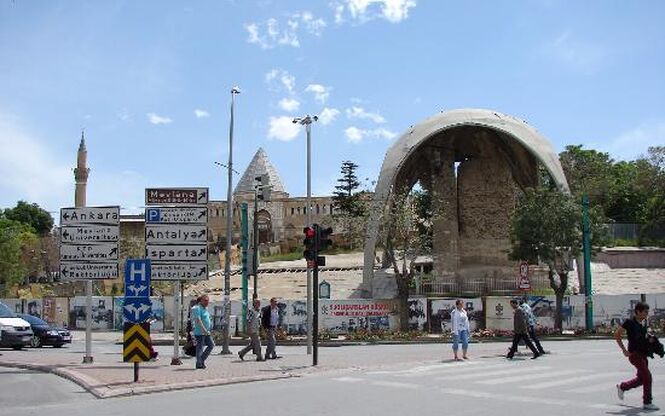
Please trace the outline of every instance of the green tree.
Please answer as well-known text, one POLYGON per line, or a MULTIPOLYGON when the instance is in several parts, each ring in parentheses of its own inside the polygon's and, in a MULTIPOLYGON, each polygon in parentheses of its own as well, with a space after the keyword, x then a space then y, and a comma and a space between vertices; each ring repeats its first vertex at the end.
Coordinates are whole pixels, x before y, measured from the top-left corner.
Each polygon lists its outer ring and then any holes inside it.
POLYGON ((18 201, 16 207, 4 210, 4 214, 5 218, 23 223, 31 226, 37 234, 37 235, 42 236, 48 235, 52 230, 54 222, 53 218, 48 211, 44 210, 35 203, 30 204, 24 201, 18 201))
POLYGON ((30 226, 19 222, 2 217, 0 217, 0 284, 7 288, 24 282, 25 277, 31 270, 31 261, 34 256, 30 256, 30 250, 33 250, 36 245, 37 237, 30 226))
POLYGON ((408 303, 410 288, 414 281, 415 273, 414 262, 418 256, 431 252, 431 241, 426 234, 418 233, 418 227, 422 220, 419 214, 419 207, 416 201, 418 197, 412 193, 405 193, 392 194, 382 222, 382 234, 386 236, 384 244, 384 255, 392 268, 396 281, 398 293, 400 324, 400 330, 408 332, 408 320, 409 316, 408 303))
POLYGON ((641 230, 640 237, 641 242, 649 244, 659 239, 662 245, 665 232, 665 146, 656 146, 654 147, 649 147, 647 155, 640 158, 637 162, 641 164, 648 173, 645 180, 648 190, 648 195, 646 203, 646 211, 644 224, 641 230))
POLYGON ((338 185, 335 186, 335 190, 332 197, 334 205, 341 215, 362 216, 365 210, 364 206, 360 203, 360 199, 358 191, 360 184, 355 172, 359 166, 350 161, 343 161, 341 168, 341 177, 337 179, 338 185))
MULTIPOLYGON (((577 258, 582 252, 582 207, 574 198, 557 190, 545 188, 527 189, 520 199, 512 220, 510 257, 514 260, 525 260, 535 264, 541 262, 547 265, 550 287, 554 290, 556 298, 556 308, 555 327, 560 330, 562 326, 562 302, 567 288, 573 259, 577 258)), ((607 243, 607 231, 601 219, 598 209, 590 211, 592 246, 597 247, 607 243)))

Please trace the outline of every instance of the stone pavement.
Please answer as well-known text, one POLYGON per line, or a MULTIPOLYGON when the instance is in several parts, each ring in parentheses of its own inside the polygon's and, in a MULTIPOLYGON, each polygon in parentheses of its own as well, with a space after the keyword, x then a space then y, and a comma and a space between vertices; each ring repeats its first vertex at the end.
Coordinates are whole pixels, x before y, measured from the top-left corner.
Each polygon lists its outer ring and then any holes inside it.
MULTIPOLYGON (((160 361, 140 363, 139 382, 133 383, 133 364, 122 362, 121 345, 115 345, 119 333, 93 333, 93 364, 81 364, 85 349, 82 333, 76 333, 74 343, 62 349, 43 348, 18 351, 4 350, 0 352, 0 366, 24 368, 53 373, 79 384, 98 398, 105 398, 157 392, 304 376, 325 372, 389 367, 401 363, 423 363, 449 360, 451 356, 449 344, 410 345, 405 354, 403 347, 387 345, 366 347, 356 346, 319 348, 319 366, 312 367, 312 355, 307 355, 305 346, 278 346, 279 359, 256 363, 249 353, 242 362, 237 356, 238 346, 231 346, 232 355, 219 355, 221 347, 216 347, 206 363, 207 368, 203 370, 194 370, 194 358, 184 356, 181 366, 170 366, 173 346, 159 347, 160 361)), ((471 345, 472 357, 503 356, 508 345, 504 343, 484 343, 471 345)))

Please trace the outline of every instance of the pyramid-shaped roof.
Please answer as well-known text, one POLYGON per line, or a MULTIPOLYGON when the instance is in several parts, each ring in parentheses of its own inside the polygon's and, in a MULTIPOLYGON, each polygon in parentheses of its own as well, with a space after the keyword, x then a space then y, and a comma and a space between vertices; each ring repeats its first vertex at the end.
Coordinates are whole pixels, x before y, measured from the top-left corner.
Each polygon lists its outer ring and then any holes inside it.
POLYGON ((268 174, 273 193, 286 193, 286 190, 280 177, 278 172, 269 160, 267 153, 265 152, 263 148, 259 148, 255 154, 246 170, 244 172, 234 191, 234 194, 243 193, 254 193, 255 178, 263 174, 268 174))

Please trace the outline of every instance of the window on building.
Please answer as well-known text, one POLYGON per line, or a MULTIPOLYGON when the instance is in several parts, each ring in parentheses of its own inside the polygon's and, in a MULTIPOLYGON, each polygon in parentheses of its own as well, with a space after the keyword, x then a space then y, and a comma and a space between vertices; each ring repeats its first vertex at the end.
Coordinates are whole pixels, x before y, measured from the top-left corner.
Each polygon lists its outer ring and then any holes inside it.
POLYGON ((320 207, 318 203, 316 206, 316 214, 319 215, 320 213, 320 207))
POLYGON ((295 211, 295 210, 292 206, 291 208, 291 216, 293 216, 295 211))

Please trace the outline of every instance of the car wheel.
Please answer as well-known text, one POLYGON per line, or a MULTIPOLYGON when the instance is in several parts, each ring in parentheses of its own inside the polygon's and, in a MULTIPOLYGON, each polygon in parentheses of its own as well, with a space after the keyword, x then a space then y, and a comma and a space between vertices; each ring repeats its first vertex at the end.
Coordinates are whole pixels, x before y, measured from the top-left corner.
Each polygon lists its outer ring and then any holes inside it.
POLYGON ((60 348, 64 345, 61 343, 57 343, 52 346, 55 348, 60 348))
POLYGON ((31 338, 30 345, 34 348, 38 348, 42 346, 42 344, 41 340, 37 335, 33 335, 31 338))

